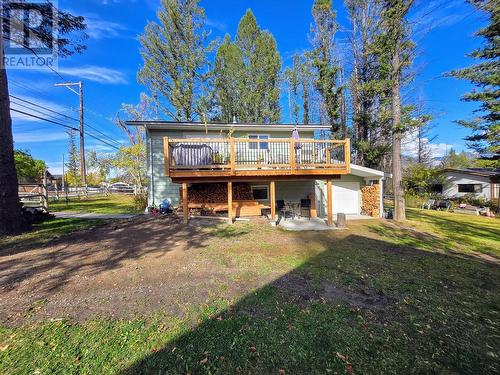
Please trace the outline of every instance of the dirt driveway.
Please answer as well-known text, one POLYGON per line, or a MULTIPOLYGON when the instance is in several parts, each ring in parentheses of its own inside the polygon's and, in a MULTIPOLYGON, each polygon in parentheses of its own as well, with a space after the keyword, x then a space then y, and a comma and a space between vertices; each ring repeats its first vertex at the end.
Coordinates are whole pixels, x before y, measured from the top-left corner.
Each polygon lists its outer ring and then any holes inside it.
POLYGON ((229 233, 227 240, 219 237, 221 232, 196 220, 186 226, 176 217, 164 218, 136 218, 116 224, 111 224, 91 230, 71 234, 40 248, 17 248, 0 255, 0 324, 15 325, 32 320, 66 318, 82 321, 96 316, 111 317, 130 317, 147 315, 155 311, 166 310, 165 313, 176 315, 193 305, 206 301, 211 295, 221 295, 225 298, 231 298, 253 288, 273 277, 273 271, 260 278, 253 278, 242 283, 235 283, 239 271, 238 267, 219 267, 221 259, 209 253, 234 243, 237 232, 229 233))

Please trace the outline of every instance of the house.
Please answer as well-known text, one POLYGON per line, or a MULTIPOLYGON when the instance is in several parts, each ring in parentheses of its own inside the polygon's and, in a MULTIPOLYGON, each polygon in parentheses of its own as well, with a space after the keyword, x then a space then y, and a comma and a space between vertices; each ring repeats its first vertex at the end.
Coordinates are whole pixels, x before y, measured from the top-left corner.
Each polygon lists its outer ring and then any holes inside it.
POLYGON ((217 123, 153 121, 127 121, 128 126, 145 126, 147 140, 149 187, 148 202, 150 206, 158 205, 168 197, 174 206, 182 205, 187 222, 189 209, 202 207, 216 210, 227 210, 229 217, 237 216, 260 215, 263 209, 268 209, 272 217, 276 217, 276 202, 292 202, 296 204, 309 200, 311 216, 325 217, 331 225, 333 215, 339 212, 350 214, 361 214, 364 192, 372 195, 368 200, 377 202, 377 209, 371 213, 378 216, 382 214, 382 188, 383 172, 350 163, 350 140, 329 140, 329 126, 319 125, 306 125, 217 123), (362 190, 366 185, 375 187, 362 190))
POLYGON ((440 175, 440 183, 434 185, 432 190, 446 198, 459 198, 467 195, 471 195, 479 199, 490 200, 497 200, 499 196, 500 184, 500 170, 487 168, 468 168, 464 169, 444 169, 440 175))

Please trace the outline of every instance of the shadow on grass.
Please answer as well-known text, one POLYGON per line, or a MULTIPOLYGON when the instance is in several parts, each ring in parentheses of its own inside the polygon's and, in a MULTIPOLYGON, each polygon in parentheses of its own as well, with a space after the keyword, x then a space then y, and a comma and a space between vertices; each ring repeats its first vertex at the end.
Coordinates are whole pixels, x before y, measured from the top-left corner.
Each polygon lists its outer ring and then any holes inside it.
MULTIPOLYGON (((7 259, 0 263, 0 291, 8 291, 16 288, 19 283, 32 283, 31 292, 39 292, 42 298, 56 292, 71 278, 81 272, 91 277, 100 273, 121 267, 123 261, 137 259, 147 255, 160 256, 179 248, 187 250, 204 248, 209 239, 222 233, 225 238, 233 238, 248 233, 241 229, 231 229, 218 226, 211 230, 201 230, 201 226, 193 222, 185 226, 177 216, 155 218, 149 217, 134 218, 129 220, 113 222, 87 230, 68 234, 54 240, 48 245, 41 247, 35 243, 18 249, 7 249, 0 254, 7 259)), ((49 230, 67 230, 61 220, 55 219, 54 224, 47 224, 49 230)), ((70 227, 77 224, 72 220, 70 227)))
POLYGON ((494 346, 490 325, 482 319, 495 319, 495 294, 498 290, 498 267, 477 260, 473 261, 442 254, 436 254, 356 235, 335 239, 323 234, 293 234, 298 242, 314 237, 327 250, 309 259, 301 266, 232 304, 219 302, 207 307, 198 326, 161 347, 149 346, 149 354, 124 370, 123 374, 237 373, 248 374, 376 373, 493 373, 498 370, 495 358, 488 354, 487 345, 494 346))

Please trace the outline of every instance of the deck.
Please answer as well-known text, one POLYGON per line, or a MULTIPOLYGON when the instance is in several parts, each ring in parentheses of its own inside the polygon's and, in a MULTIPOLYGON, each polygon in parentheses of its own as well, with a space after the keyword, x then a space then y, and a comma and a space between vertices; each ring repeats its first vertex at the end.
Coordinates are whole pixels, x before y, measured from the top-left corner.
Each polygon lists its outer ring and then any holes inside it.
POLYGON ((205 181, 220 179, 231 179, 236 182, 238 179, 279 177, 284 178, 334 178, 350 172, 350 139, 341 140, 289 139, 258 139, 238 138, 216 139, 211 138, 203 139, 172 139, 164 137, 165 175, 179 182, 191 180, 205 181))

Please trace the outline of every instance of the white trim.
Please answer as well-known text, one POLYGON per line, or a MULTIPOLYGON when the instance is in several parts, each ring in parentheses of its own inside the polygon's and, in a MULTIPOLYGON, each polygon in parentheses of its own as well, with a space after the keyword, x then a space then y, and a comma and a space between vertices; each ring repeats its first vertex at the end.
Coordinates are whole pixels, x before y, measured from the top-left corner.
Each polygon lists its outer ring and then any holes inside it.
MULTIPOLYGON (((351 170, 351 174, 362 177, 368 177, 368 178, 376 176, 377 177, 384 177, 384 172, 370 168, 365 167, 350 163, 351 170)), ((370 178, 373 179, 379 179, 377 178, 370 178)))
POLYGON ((312 132, 317 131, 330 131, 331 127, 328 125, 311 125, 299 124, 298 126, 294 124, 254 124, 232 123, 228 124, 224 123, 207 123, 207 124, 196 122, 180 122, 158 121, 125 121, 126 125, 131 126, 144 126, 151 130, 162 130, 166 131, 171 130, 185 130, 189 131, 194 130, 204 130, 208 127, 208 131, 214 131, 234 129, 235 130, 242 131, 289 132, 291 133, 296 126, 300 133, 302 131, 308 131, 312 132))

